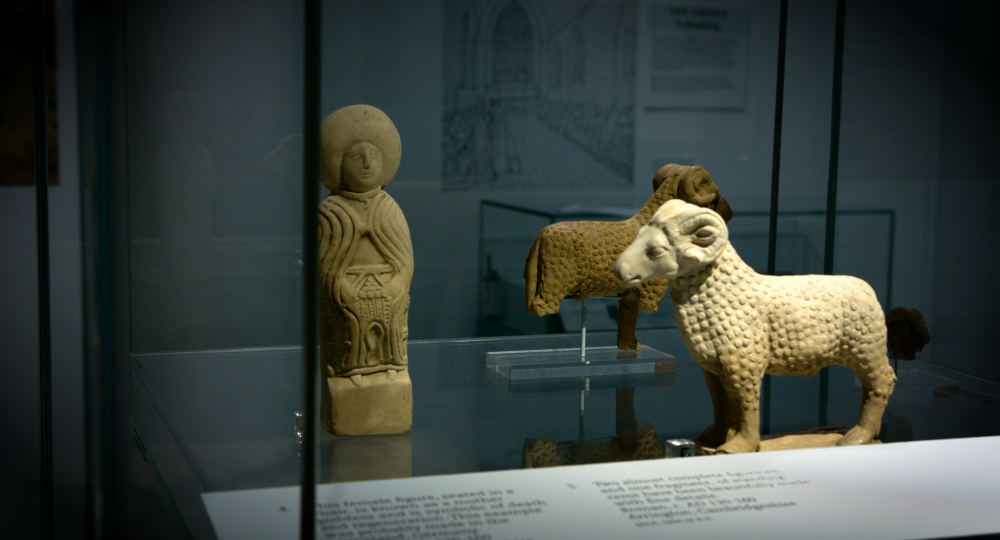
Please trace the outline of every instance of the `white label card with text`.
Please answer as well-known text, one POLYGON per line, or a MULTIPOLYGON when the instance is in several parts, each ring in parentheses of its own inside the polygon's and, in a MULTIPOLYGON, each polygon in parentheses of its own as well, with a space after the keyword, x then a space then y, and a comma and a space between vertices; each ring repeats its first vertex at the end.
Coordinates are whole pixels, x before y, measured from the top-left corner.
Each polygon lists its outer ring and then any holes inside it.
POLYGON ((639 104, 648 108, 699 109, 723 109, 736 110, 746 108, 752 16, 750 5, 708 2, 683 2, 648 0, 642 3, 638 32, 638 58, 637 75, 639 104))
MULTIPOLYGON (((320 485, 317 494, 317 537, 326 540, 356 539, 513 540, 579 538, 716 538, 728 534, 779 539, 864 537, 871 540, 973 535, 1000 531, 1000 437, 978 438, 691 458, 320 485)), ((206 493, 203 498, 219 540, 297 538, 299 487, 206 493)))

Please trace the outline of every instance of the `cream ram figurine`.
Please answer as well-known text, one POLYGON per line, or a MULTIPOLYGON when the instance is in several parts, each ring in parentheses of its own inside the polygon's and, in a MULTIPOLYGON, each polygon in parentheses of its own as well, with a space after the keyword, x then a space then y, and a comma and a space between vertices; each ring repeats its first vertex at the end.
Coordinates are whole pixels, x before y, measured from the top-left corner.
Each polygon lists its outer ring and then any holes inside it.
POLYGON ((761 276, 742 261, 728 241, 728 228, 716 213, 675 199, 662 205, 618 259, 613 270, 624 287, 634 287, 650 279, 667 278, 678 330, 692 356, 701 365, 714 407, 714 424, 697 436, 705 446, 717 446, 721 454, 759 451, 759 402, 763 374, 812 376, 827 365, 851 367, 863 385, 863 400, 859 423, 838 440, 837 445, 867 444, 878 434, 883 413, 897 380, 887 358, 885 318, 871 286, 859 279, 847 276, 761 276))
POLYGON ((637 287, 623 287, 614 279, 613 266, 619 254, 629 245, 641 226, 647 223, 659 206, 670 199, 680 199, 711 208, 729 220, 733 214, 707 171, 703 167, 668 164, 659 169, 653 179, 654 192, 635 216, 619 222, 576 221, 555 223, 544 228, 535 240, 527 257, 523 276, 526 283, 526 305, 528 312, 541 316, 558 312, 562 299, 569 297, 581 301, 591 297, 619 295, 618 348, 625 350, 639 349, 635 334, 638 310, 654 314, 667 291, 667 280, 654 280, 637 287))

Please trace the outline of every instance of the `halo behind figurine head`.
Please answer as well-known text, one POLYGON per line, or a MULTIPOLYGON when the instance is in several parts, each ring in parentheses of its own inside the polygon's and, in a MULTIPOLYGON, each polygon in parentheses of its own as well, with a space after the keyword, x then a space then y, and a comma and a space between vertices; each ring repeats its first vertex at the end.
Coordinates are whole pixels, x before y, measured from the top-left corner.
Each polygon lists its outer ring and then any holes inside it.
POLYGON ((382 155, 382 171, 378 182, 383 188, 391 181, 398 169, 401 156, 401 140, 396 127, 386 114, 374 106, 359 104, 341 108, 326 117, 321 126, 321 164, 320 177, 322 184, 335 193, 341 191, 341 175, 344 153, 357 143, 367 142, 375 146, 382 155))

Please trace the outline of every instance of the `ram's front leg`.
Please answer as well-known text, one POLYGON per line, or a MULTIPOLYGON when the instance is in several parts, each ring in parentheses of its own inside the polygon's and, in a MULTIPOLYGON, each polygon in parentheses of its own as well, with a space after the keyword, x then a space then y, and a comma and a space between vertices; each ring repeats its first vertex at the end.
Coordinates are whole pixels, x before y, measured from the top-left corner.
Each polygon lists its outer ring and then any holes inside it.
POLYGON ((723 361, 720 378, 730 402, 732 412, 735 417, 735 431, 726 443, 718 448, 718 452, 731 454, 740 453, 755 452, 759 450, 760 442, 760 434, 759 401, 763 370, 758 370, 745 359, 723 361))
POLYGON ((619 301, 617 337, 617 348, 623 350, 638 350, 642 348, 638 343, 635 335, 639 306, 639 294, 638 289, 630 289, 621 295, 619 301))
POLYGON ((720 447, 735 434, 735 420, 733 412, 733 405, 730 401, 728 394, 719 376, 702 368, 703 375, 705 379, 713 405, 714 423, 696 436, 694 440, 703 446, 712 447, 720 447))

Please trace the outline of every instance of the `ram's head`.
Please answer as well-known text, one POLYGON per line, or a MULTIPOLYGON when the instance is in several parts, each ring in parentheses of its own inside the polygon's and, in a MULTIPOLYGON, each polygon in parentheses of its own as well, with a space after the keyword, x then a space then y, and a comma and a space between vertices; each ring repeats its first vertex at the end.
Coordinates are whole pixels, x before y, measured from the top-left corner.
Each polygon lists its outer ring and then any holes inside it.
POLYGON ((624 287, 632 287, 651 279, 664 277, 670 279, 690 274, 715 261, 723 252, 728 242, 728 230, 724 220, 714 211, 677 200, 671 200, 661 206, 647 225, 643 226, 632 243, 619 257, 614 266, 615 277, 624 287))
POLYGON ((685 166, 674 164, 666 164, 655 173, 653 180, 653 186, 654 192, 659 192, 662 184, 666 183, 666 198, 681 200, 711 209, 720 214, 726 222, 732 218, 732 210, 724 197, 720 194, 720 188, 713 182, 710 174, 703 168, 699 166, 685 166))

